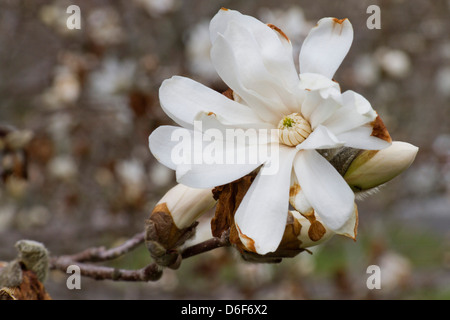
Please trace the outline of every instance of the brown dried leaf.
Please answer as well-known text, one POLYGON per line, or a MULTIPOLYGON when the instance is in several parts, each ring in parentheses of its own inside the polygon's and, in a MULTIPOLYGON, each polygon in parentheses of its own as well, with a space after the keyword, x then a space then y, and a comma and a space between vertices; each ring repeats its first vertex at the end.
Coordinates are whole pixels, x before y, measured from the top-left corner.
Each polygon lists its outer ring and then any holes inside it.
POLYGON ((38 279, 36 275, 33 271, 27 270, 23 270, 23 279, 22 283, 18 286, 14 287, 5 287, 0 289, 0 300, 51 300, 50 295, 46 291, 44 286, 38 279))

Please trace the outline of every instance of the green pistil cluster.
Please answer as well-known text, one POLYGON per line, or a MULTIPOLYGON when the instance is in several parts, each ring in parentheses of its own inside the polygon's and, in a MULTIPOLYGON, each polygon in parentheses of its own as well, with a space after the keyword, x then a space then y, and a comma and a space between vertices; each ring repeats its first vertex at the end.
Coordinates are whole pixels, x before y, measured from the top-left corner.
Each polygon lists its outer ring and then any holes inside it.
POLYGON ((288 128, 290 128, 294 126, 295 125, 295 121, 291 118, 288 117, 284 118, 283 123, 283 127, 288 128))

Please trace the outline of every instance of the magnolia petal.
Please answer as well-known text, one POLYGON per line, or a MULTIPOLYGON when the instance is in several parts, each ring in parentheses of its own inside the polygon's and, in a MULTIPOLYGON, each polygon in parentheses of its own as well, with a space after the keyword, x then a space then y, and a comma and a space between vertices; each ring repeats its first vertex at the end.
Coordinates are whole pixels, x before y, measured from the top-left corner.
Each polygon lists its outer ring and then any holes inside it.
POLYGON ((331 131, 335 134, 339 134, 346 131, 350 130, 369 123, 375 120, 378 114, 372 109, 370 102, 361 95, 350 90, 345 92, 341 95, 342 107, 336 110, 323 124, 331 131))
POLYGON ((328 130, 325 126, 319 125, 308 137, 305 141, 295 147, 299 150, 310 149, 325 149, 341 147, 345 144, 339 140, 333 133, 328 130))
POLYGON ((305 195, 300 185, 294 172, 293 171, 291 178, 291 184, 289 194, 289 201, 292 207, 293 207, 298 211, 303 214, 308 214, 314 210, 305 195))
POLYGON ((310 32, 303 43, 299 58, 301 73, 316 73, 324 75, 330 79, 332 78, 350 49, 353 39, 353 29, 351 24, 348 19, 322 18, 318 23, 310 32))
POLYGON ((261 62, 263 62, 269 73, 276 77, 280 81, 282 85, 297 84, 298 78, 293 59, 291 42, 285 34, 280 29, 273 25, 267 25, 255 18, 250 16, 244 15, 237 11, 233 10, 219 10, 215 17, 211 20, 210 29, 211 42, 214 46, 215 41, 222 35, 226 37, 234 47, 234 52, 240 56, 247 53, 238 46, 242 44, 241 40, 253 43, 254 47, 250 49, 257 49, 260 53, 261 62), (233 30, 230 30, 232 26, 237 27, 233 30))
POLYGON ((174 170, 176 169, 177 165, 173 160, 172 153, 173 149, 180 141, 171 141, 172 134, 180 133, 180 137, 190 137, 191 135, 190 131, 186 129, 178 127, 172 126, 160 126, 151 133, 149 137, 149 148, 154 157, 162 164, 171 169, 174 170))
POLYGON ((271 129, 275 129, 275 126, 269 123, 265 122, 241 123, 230 124, 226 124, 223 120, 222 116, 211 112, 199 112, 193 120, 197 122, 197 128, 202 129, 199 131, 206 132, 212 129, 218 129, 226 136, 226 129, 232 130, 236 130, 241 129, 248 133, 252 131, 256 132, 261 131, 267 132, 268 135, 271 129))
POLYGON ((340 106, 336 101, 336 100, 330 97, 331 98, 324 99, 318 104, 311 114, 310 118, 309 116, 309 121, 311 125, 311 128, 314 130, 332 116, 333 114, 340 106))
POLYGON ((350 238, 356 241, 358 222, 358 213, 357 206, 358 205, 354 204, 354 209, 352 214, 347 222, 340 229, 336 230, 336 233, 350 238))
POLYGON ((242 177, 253 171, 267 159, 263 157, 258 153, 256 157, 252 147, 244 144, 227 145, 222 139, 222 133, 217 129, 217 138, 204 136, 201 132, 196 132, 183 128, 171 126, 160 126, 149 136, 149 146, 152 153, 159 162, 168 167, 176 171, 176 178, 178 182, 193 188, 211 188, 231 182, 242 177))
POLYGON ((246 16, 232 10, 221 10, 211 22, 210 30, 212 42, 211 57, 213 64, 223 81, 235 92, 265 120, 274 123, 278 121, 284 114, 288 114, 291 110, 288 106, 296 106, 298 97, 294 93, 299 80, 292 57, 292 52, 286 51, 286 47, 275 30, 254 18, 246 16))
POLYGON ((348 222, 354 210, 354 194, 348 185, 342 177, 329 162, 314 150, 302 150, 297 155, 294 161, 294 170, 300 185, 311 205, 327 227, 334 231, 339 230, 348 222))
POLYGON ((250 123, 262 123, 263 121, 249 107, 236 102, 213 90, 195 81, 188 78, 175 76, 170 79, 164 81, 161 86, 159 91, 159 95, 161 106, 167 115, 177 123, 185 128, 192 129, 195 116, 200 112, 213 113, 220 116, 222 122, 227 124, 250 123))
POLYGON ((340 141, 344 142, 345 146, 354 148, 358 149, 371 150, 380 150, 389 147, 391 143, 376 137, 372 135, 373 128, 369 125, 365 125, 356 128, 352 130, 347 131, 337 135, 336 136, 340 141))
POLYGON ((310 248, 322 244, 327 241, 336 234, 326 226, 323 222, 318 215, 312 214, 313 219, 309 219, 307 218, 299 212, 295 210, 291 210, 290 212, 293 216, 301 226, 300 233, 298 236, 298 238, 301 242, 300 248, 310 248), (323 228, 324 228, 325 232, 319 240, 315 239, 311 239, 311 235, 310 230, 312 224, 310 220, 314 220, 319 222, 323 228))
POLYGON ((320 74, 308 73, 302 73, 299 75, 300 81, 299 88, 311 92, 318 92, 323 99, 325 99, 331 96, 340 96, 340 87, 338 83, 320 74))
POLYGON ((288 200, 293 158, 298 151, 294 148, 285 147, 281 146, 279 154, 279 171, 275 174, 269 175, 265 175, 260 172, 255 179, 243 199, 235 215, 235 222, 241 239, 245 244, 251 239, 254 246, 254 250, 261 255, 275 251, 279 245, 285 229, 289 204, 288 200))
MULTIPOLYGON (((262 164, 259 161, 255 163, 233 164, 215 164, 217 163, 206 164, 181 165, 177 167, 176 176, 177 182, 184 184, 193 188, 211 188, 229 183, 238 179, 250 173, 262 164)), ((248 153, 248 151, 244 151, 244 147, 234 151, 237 152, 248 153)))

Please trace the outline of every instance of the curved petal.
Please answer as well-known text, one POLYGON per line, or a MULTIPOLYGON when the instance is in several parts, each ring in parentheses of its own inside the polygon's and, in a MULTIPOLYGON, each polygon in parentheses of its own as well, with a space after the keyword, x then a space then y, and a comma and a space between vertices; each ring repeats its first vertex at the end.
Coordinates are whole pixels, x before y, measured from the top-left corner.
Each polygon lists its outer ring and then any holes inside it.
POLYGON ((300 80, 299 87, 300 89, 312 92, 318 92, 323 99, 325 99, 331 96, 334 97, 340 95, 340 84, 320 74, 310 73, 303 73, 299 75, 300 80))
POLYGON ((369 123, 375 120, 378 114, 373 109, 369 101, 359 94, 350 90, 345 92, 341 96, 342 107, 338 109, 326 120, 323 123, 327 128, 335 134, 338 134, 358 127, 369 123))
POLYGON ((303 150, 298 153, 294 161, 294 170, 300 185, 308 200, 311 205, 327 227, 334 231, 339 230, 344 227, 351 217, 354 211, 354 194, 346 182, 330 163, 314 150, 303 150))
POLYGON ((248 174, 261 165, 261 163, 246 163, 244 164, 203 164, 201 165, 197 164, 184 166, 182 165, 177 168, 176 175, 177 182, 181 183, 193 188, 212 188, 226 184, 236 180, 248 174))
POLYGON ((186 129, 178 127, 172 126, 160 126, 151 133, 149 137, 149 148, 154 157, 162 164, 171 169, 174 170, 176 169, 177 165, 172 156, 172 152, 174 147, 176 146, 178 142, 172 141, 170 137, 175 133, 180 133, 180 138, 184 136, 185 137, 190 139, 191 135, 190 131, 186 129))
POLYGON ((220 116, 222 122, 226 124, 249 123, 262 123, 263 121, 249 107, 236 102, 213 90, 195 81, 188 78, 175 76, 170 79, 164 81, 159 90, 159 95, 161 106, 167 115, 177 123, 185 128, 192 129, 195 116, 200 112, 213 113, 220 116))
POLYGON ((285 230, 287 215, 289 204, 289 192, 293 158, 298 151, 294 148, 280 146, 279 160, 280 162, 278 173, 271 175, 265 175, 260 172, 253 182, 243 199, 235 215, 235 222, 241 239, 245 244, 251 242, 254 246, 254 250, 259 254, 264 254, 275 251, 279 245, 285 230))
POLYGON ((211 112, 199 112, 194 119, 194 126, 199 126, 202 132, 212 129, 219 129, 225 134, 227 130, 236 130, 243 129, 248 131, 252 131, 252 130, 256 132, 265 130, 269 134, 270 129, 275 129, 275 126, 269 123, 265 122, 257 122, 249 123, 239 122, 239 120, 236 120, 237 122, 233 124, 227 124, 224 120, 222 116, 211 112), (201 123, 201 126, 198 125, 201 123))
POLYGON ((178 182, 193 188, 211 188, 231 182, 242 177, 259 167, 267 158, 262 155, 258 151, 258 146, 251 146, 244 144, 228 144, 224 142, 223 136, 219 129, 216 132, 215 137, 210 136, 206 137, 200 132, 172 126, 160 126, 149 136, 149 146, 152 153, 159 162, 168 167, 176 171, 176 177, 178 182))
POLYGON ((311 239, 311 235, 310 231, 312 226, 311 220, 304 216, 300 212, 293 210, 289 211, 301 226, 300 233, 298 236, 298 238, 301 242, 300 248, 308 248, 316 246, 322 244, 327 241, 335 235, 335 232, 327 228, 327 227, 323 222, 318 215, 312 214, 314 220, 318 221, 323 228, 325 232, 319 240, 315 239, 316 238, 311 239))
POLYGON ((292 207, 296 210, 302 214, 308 214, 312 212, 313 210, 298 182, 297 178, 294 171, 293 170, 291 177, 291 183, 289 195, 289 201, 292 207))
POLYGON ((312 29, 303 43, 299 57, 300 69, 300 73, 316 73, 324 75, 330 79, 332 78, 350 49, 353 39, 353 29, 351 24, 348 19, 324 18, 318 22, 317 26, 312 29))
POLYGON ((358 213, 357 206, 355 203, 353 212, 350 217, 350 218, 340 229, 336 230, 336 233, 350 238, 356 241, 358 222, 358 213))
POLYGON ((358 149, 371 150, 380 150, 388 147, 392 144, 390 142, 383 140, 372 135, 374 129, 369 125, 365 125, 356 128, 336 135, 337 138, 344 143, 345 146, 354 148, 358 149))
POLYGON ((295 147, 299 150, 310 149, 327 149, 340 147, 345 144, 339 140, 336 136, 325 127, 320 124, 308 137, 305 141, 295 147))
POLYGON ((253 47, 249 47, 251 53, 256 48, 260 52, 259 57, 270 74, 276 77, 280 80, 282 85, 296 84, 298 81, 298 77, 293 58, 291 42, 283 32, 275 26, 265 24, 253 17, 241 14, 240 12, 233 10, 225 10, 221 9, 211 21, 210 26, 210 30, 211 42, 214 46, 215 41, 222 35, 229 39, 235 53, 245 56, 245 51, 241 50, 240 46, 244 40, 252 43, 253 47))
POLYGON ((220 10, 211 22, 210 26, 212 43, 211 56, 212 62, 221 78, 234 91, 265 120, 273 123, 279 120, 283 114, 288 114, 297 104, 297 99, 294 88, 298 85, 299 80, 292 57, 292 47, 289 51, 290 44, 286 45, 287 40, 279 36, 279 32, 266 25, 254 18, 243 15, 236 11, 230 10, 220 10))

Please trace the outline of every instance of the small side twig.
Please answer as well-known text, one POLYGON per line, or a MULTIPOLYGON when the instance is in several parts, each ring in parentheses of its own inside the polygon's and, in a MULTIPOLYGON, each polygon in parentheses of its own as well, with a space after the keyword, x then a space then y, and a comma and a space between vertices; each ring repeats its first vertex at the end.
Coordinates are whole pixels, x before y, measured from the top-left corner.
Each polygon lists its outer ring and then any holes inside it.
POLYGON ((72 260, 67 257, 59 257, 61 258, 52 259, 51 264, 51 268, 63 271, 67 270, 70 265, 75 265, 79 267, 81 275, 92 278, 96 280, 130 281, 156 281, 162 276, 162 268, 155 263, 152 263, 143 268, 136 270, 131 270, 100 266, 96 266, 91 264, 81 263, 72 260))
POLYGON ((72 260, 79 262, 97 262, 111 260, 115 259, 131 251, 144 242, 145 233, 142 232, 135 235, 131 238, 126 241, 122 244, 114 248, 108 250, 104 247, 89 248, 83 251, 73 255, 68 256, 72 260))
MULTIPOLYGON (((99 280, 128 281, 155 281, 159 280, 162 274, 162 267, 154 262, 140 269, 134 270, 121 269, 110 267, 93 265, 84 262, 95 262, 111 260, 119 257, 129 252, 144 242, 144 233, 139 233, 134 236, 119 246, 108 250, 103 247, 95 248, 89 248, 73 255, 68 255, 50 258, 50 269, 66 271, 70 265, 77 265, 80 269, 80 274, 84 276, 99 280)), ((184 249, 181 253, 182 258, 184 259, 221 247, 230 245, 228 232, 224 232, 220 238, 215 237, 184 249)))
POLYGON ((219 239, 217 236, 192 246, 186 248, 182 251, 181 255, 183 259, 184 259, 197 255, 201 253, 207 252, 214 249, 221 247, 228 246, 230 245, 229 238, 229 231, 225 231, 221 236, 219 239))

